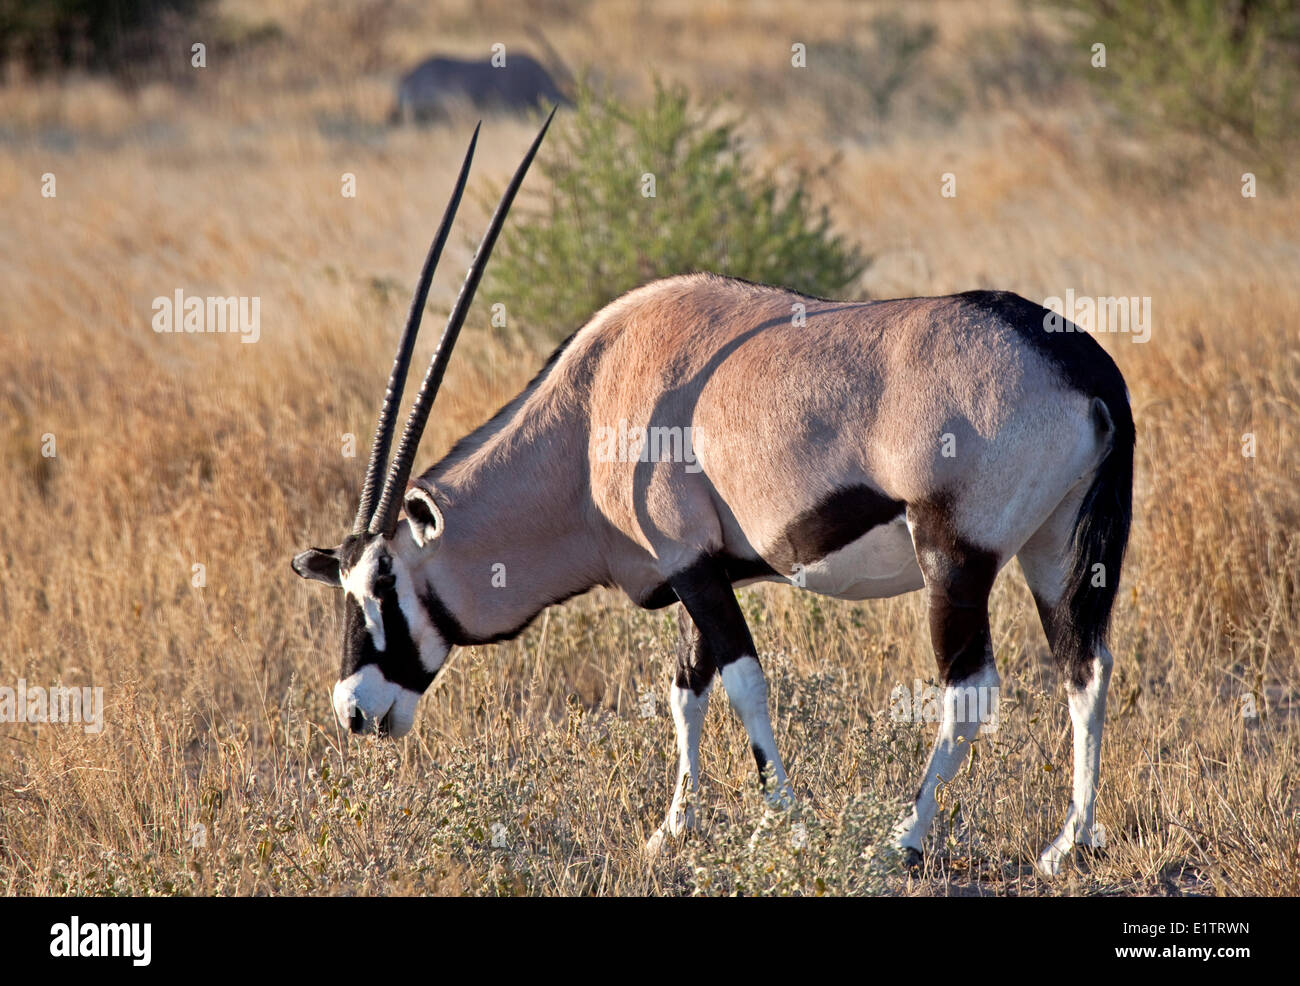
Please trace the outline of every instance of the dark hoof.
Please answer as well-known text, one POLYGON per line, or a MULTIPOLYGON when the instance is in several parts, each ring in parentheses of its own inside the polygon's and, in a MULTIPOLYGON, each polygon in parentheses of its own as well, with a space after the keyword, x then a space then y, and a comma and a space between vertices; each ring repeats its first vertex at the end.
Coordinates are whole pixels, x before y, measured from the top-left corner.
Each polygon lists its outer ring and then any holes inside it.
POLYGON ((909 847, 903 850, 902 863, 905 870, 912 874, 919 874, 923 868, 923 858, 921 852, 914 848, 909 847))

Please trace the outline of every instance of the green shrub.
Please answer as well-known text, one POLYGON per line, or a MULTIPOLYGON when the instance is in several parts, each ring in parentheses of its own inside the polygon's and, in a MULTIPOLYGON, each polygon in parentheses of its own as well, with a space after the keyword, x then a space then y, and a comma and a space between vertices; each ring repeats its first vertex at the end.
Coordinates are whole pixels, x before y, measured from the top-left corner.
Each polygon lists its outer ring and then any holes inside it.
POLYGON ((523 202, 507 227, 488 275, 486 298, 505 301, 528 327, 554 338, 572 331, 613 298, 656 277, 701 270, 786 286, 809 294, 834 296, 856 282, 869 261, 832 231, 828 211, 811 205, 800 174, 787 191, 772 176, 755 174, 747 165, 733 121, 714 122, 712 112, 692 110, 684 91, 657 86, 653 103, 645 110, 631 109, 581 88, 576 111, 560 121, 538 164, 550 185, 544 205, 530 209, 523 202), (644 194, 653 179, 653 197, 644 194))
POLYGON ((1096 42, 1106 44, 1106 68, 1087 68, 1088 77, 1131 119, 1152 132, 1191 133, 1204 136, 1235 152, 1253 154, 1276 166, 1285 160, 1284 142, 1295 135, 1300 124, 1300 10, 1293 0, 1062 0, 1071 11, 1082 66, 1091 66, 1087 56, 1096 42))

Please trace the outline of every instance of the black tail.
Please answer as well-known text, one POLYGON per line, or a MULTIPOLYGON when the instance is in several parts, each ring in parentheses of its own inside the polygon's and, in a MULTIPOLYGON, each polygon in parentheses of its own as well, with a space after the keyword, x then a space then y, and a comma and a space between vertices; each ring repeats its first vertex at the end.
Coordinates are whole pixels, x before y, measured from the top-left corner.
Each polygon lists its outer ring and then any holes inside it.
POLYGON ((1109 435, 1110 448, 1101 463, 1079 509, 1072 536, 1070 573, 1066 593, 1069 613, 1067 621, 1058 621, 1053 649, 1056 657, 1069 670, 1076 685, 1083 686, 1091 676, 1091 660, 1099 645, 1104 644, 1117 591, 1131 524, 1133 464, 1135 430, 1129 402, 1122 389, 1108 393, 1109 403, 1094 396, 1092 409, 1099 436, 1109 435))

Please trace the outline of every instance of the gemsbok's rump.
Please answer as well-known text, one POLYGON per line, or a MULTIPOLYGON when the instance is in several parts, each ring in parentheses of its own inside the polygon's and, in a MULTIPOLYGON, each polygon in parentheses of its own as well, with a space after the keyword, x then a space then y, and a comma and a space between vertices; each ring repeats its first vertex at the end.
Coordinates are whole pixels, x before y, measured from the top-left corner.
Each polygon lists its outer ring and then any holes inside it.
POLYGON ((1108 354, 1085 332, 1047 330, 1049 311, 1011 293, 980 290, 947 296, 847 304, 705 273, 648 283, 610 303, 562 345, 523 392, 411 482, 413 458, 455 340, 505 215, 546 130, 544 126, 504 195, 480 246, 388 469, 395 418, 429 284, 464 186, 474 142, 426 262, 390 378, 352 531, 336 549, 307 549, 293 559, 296 573, 345 589, 342 669, 333 695, 337 718, 354 731, 402 735, 412 726, 418 701, 454 648, 517 636, 544 608, 597 586, 618 587, 643 608, 681 603, 696 631, 669 688, 680 758, 675 795, 652 847, 694 823, 689 794, 698 785, 700 731, 715 676, 743 722, 770 799, 785 803, 792 795, 769 719, 766 681, 733 587, 755 581, 789 581, 823 595, 860 601, 925 589, 935 661, 946 690, 942 721, 911 812, 898 826, 896 842, 915 863, 936 811, 936 787, 953 778, 981 724, 961 695, 998 685, 987 612, 990 589, 1001 566, 1018 557, 1065 684, 1074 734, 1073 798, 1064 827, 1037 862, 1053 874, 1074 846, 1093 844, 1095 793, 1111 655, 1105 641, 1130 525, 1134 427, 1124 380, 1108 354))

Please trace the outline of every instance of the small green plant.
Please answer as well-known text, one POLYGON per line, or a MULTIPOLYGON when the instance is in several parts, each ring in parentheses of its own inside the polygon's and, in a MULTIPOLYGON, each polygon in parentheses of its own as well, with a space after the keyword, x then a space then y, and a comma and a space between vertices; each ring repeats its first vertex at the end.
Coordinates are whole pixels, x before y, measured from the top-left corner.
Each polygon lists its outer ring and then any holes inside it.
POLYGON ((648 109, 628 109, 612 98, 598 98, 586 86, 580 91, 576 113, 563 123, 539 165, 551 185, 544 206, 530 210, 523 204, 507 228, 488 276, 487 298, 506 299, 526 325, 553 338, 576 329, 605 304, 630 289, 655 278, 693 271, 710 271, 783 286, 814 295, 834 295, 849 288, 865 269, 869 260, 832 230, 828 209, 812 206, 801 174, 787 191, 770 175, 756 174, 746 162, 734 121, 716 122, 716 112, 693 110, 684 91, 659 85, 648 109))
POLYGON ((682 848, 679 861, 686 871, 685 891, 694 896, 883 896, 894 888, 903 863, 889 839, 892 826, 902 814, 899 804, 867 793, 851 796, 834 816, 827 818, 803 805, 779 812, 766 807, 759 792, 749 792, 738 815, 712 832, 693 833, 682 848))

